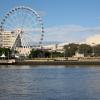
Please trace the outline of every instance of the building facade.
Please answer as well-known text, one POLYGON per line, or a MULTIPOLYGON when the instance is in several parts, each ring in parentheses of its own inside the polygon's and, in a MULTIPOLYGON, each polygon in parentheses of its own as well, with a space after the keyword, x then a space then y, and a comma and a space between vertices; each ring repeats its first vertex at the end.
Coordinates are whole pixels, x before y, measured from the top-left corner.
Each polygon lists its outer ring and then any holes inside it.
POLYGON ((3 31, 1 32, 0 33, 0 47, 9 48, 11 48, 13 46, 15 39, 16 38, 12 36, 14 35, 10 34, 12 33, 8 31, 3 31))

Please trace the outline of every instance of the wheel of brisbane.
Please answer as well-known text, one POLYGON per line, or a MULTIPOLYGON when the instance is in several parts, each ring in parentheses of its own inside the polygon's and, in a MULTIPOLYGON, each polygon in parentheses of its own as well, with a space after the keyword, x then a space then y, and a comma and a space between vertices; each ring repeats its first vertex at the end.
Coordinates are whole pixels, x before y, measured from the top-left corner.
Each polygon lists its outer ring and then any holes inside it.
MULTIPOLYGON (((19 43, 15 43, 16 42, 19 42, 20 39, 20 44, 22 47, 31 47, 29 46, 36 47, 42 47, 42 43, 44 35, 44 30, 42 18, 40 16, 36 11, 28 7, 22 6, 19 7, 16 7, 7 12, 3 18, 1 22, 1 23, 0 27, 1 31, 10 31, 13 37, 16 38, 14 42, 14 43, 14 44, 18 44, 19 43)), ((16 47, 18 45, 13 45, 16 47)))

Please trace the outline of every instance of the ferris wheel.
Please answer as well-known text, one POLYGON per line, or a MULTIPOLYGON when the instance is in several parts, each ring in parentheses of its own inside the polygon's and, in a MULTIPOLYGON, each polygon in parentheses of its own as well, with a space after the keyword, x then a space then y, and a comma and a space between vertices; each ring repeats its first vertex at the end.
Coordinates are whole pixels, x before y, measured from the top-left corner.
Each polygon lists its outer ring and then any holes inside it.
POLYGON ((38 13, 34 10, 28 7, 22 6, 18 7, 16 7, 11 10, 7 13, 6 14, 2 20, 1 22, 0 29, 3 31, 10 31, 12 35, 12 37, 16 38, 15 39, 13 44, 13 48, 16 48, 17 46, 26 47, 34 46, 37 47, 41 47, 42 45, 42 43, 44 35, 44 29, 42 19, 38 13))

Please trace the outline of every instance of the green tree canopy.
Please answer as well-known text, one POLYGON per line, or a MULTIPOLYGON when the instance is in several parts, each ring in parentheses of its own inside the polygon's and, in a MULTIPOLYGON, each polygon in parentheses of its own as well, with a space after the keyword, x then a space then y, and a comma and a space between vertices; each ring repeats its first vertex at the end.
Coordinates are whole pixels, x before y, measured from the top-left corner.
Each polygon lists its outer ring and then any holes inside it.
POLYGON ((100 45, 95 45, 97 46, 93 46, 92 49, 94 53, 94 56, 100 56, 100 45))
POLYGON ((78 51, 78 52, 84 54, 86 56, 91 56, 92 51, 92 47, 90 45, 86 44, 81 44, 80 46, 79 44, 78 51))
POLYGON ((65 51, 65 55, 68 57, 70 57, 74 55, 76 54, 74 53, 78 50, 78 46, 80 45, 72 43, 64 46, 65 51))
POLYGON ((0 57, 2 54, 6 54, 5 55, 7 58, 9 56, 10 58, 11 54, 11 50, 8 48, 0 48, 0 57))
POLYGON ((39 58, 37 57, 41 58, 42 57, 47 57, 45 58, 50 57, 50 52, 49 52, 45 50, 41 50, 37 49, 37 50, 32 49, 31 53, 30 53, 29 57, 35 58, 39 58))

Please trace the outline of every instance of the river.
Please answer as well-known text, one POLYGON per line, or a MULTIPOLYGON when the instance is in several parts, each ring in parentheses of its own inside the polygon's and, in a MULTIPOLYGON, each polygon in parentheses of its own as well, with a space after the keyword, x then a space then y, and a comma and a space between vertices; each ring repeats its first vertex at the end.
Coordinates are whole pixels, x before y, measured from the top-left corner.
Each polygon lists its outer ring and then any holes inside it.
POLYGON ((28 66, 30 65, 22 66, 17 66, 11 65, 7 66, 1 66, 0 64, 0 100, 100 100, 100 66, 46 66, 43 65, 39 66, 28 66))

